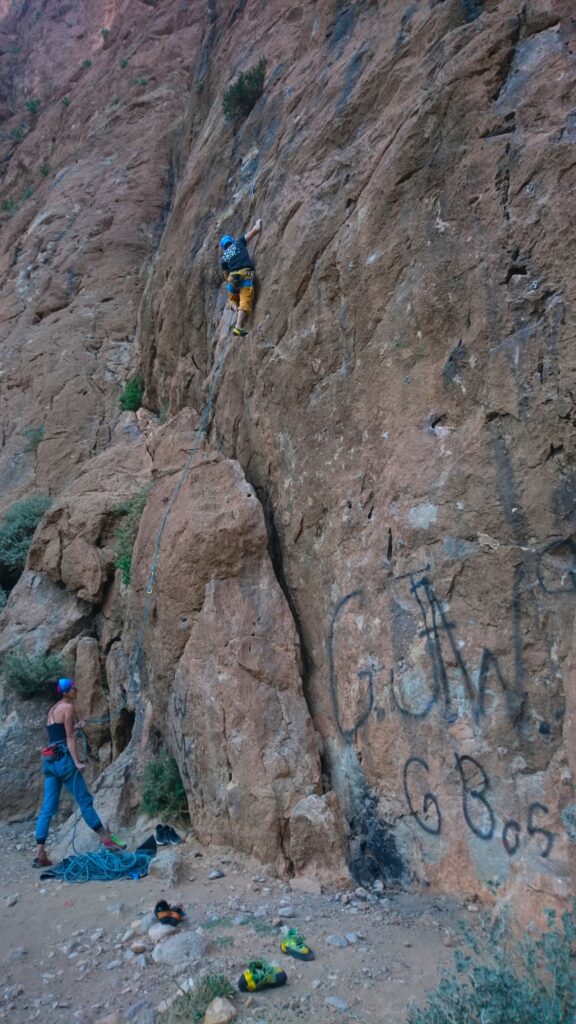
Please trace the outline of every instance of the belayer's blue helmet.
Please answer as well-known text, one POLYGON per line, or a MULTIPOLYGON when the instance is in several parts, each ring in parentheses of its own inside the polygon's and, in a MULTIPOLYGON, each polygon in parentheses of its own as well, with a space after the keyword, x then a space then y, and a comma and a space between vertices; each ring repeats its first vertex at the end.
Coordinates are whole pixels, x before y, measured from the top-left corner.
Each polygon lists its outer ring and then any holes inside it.
POLYGON ((70 692, 75 686, 74 680, 67 678, 60 678, 57 683, 57 692, 61 694, 66 694, 70 692))
POLYGON ((226 249, 225 248, 236 240, 230 235, 224 235, 220 240, 220 245, 222 249, 226 249))

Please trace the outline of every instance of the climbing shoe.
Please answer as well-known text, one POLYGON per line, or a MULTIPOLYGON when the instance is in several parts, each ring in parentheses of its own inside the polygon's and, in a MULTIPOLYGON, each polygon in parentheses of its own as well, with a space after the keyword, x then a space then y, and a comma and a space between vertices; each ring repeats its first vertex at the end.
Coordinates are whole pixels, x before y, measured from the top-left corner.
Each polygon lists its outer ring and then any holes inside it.
POLYGON ((240 337, 244 337, 248 334, 247 330, 238 327, 234 327, 232 330, 232 335, 240 337))
POLYGON ((128 845, 113 835, 109 839, 108 838, 100 840, 103 846, 108 850, 112 852, 121 852, 125 850, 128 845))
POLYGON ((251 992, 259 990, 265 987, 279 987, 285 985, 288 977, 285 972, 278 967, 262 960, 256 960, 249 963, 248 967, 239 978, 238 985, 239 990, 245 992, 251 992))
POLYGON ((169 845, 169 841, 166 837, 166 830, 167 826, 160 824, 156 825, 155 835, 156 841, 159 846, 169 845))
POLYGON ((154 909, 154 914, 158 921, 164 924, 176 927, 184 918, 186 914, 181 905, 169 905, 166 900, 161 900, 156 905, 154 909))
POLYGON ((281 943, 281 951, 286 954, 300 960, 310 961, 314 959, 314 953, 307 945, 303 937, 297 933, 296 929, 291 928, 287 933, 284 939, 281 943))

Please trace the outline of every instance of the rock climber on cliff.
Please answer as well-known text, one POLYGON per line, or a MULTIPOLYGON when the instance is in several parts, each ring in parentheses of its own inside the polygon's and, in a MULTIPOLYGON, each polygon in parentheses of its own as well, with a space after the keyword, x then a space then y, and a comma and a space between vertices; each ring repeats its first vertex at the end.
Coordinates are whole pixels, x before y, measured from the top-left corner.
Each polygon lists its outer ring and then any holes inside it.
POLYGON ((75 724, 74 703, 76 696, 76 687, 72 679, 59 679, 56 689, 59 700, 50 709, 47 717, 48 745, 42 752, 42 766, 44 777, 44 798, 36 826, 37 849, 33 864, 34 868, 43 868, 52 865, 44 850, 51 819, 58 809, 61 790, 63 783, 78 803, 80 811, 87 825, 97 834, 100 841, 108 850, 117 851, 124 849, 125 844, 116 839, 102 823, 93 806, 93 798, 82 775, 86 766, 79 758, 76 743, 75 730, 79 728, 79 724, 75 724))
POLYGON ((244 327, 247 317, 252 313, 254 298, 254 263, 248 251, 247 246, 251 239, 260 233, 262 221, 258 219, 250 230, 243 235, 236 239, 230 235, 225 235, 220 239, 221 255, 221 266, 225 276, 231 307, 237 311, 236 322, 232 330, 233 335, 244 337, 248 332, 244 327))

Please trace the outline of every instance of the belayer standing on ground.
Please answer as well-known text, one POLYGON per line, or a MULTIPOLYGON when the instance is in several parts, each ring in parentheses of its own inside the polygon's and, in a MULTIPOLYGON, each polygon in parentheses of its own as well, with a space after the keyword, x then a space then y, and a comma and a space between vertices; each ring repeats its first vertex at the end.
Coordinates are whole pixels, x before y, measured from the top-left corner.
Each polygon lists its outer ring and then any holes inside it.
POLYGON ((237 336, 244 336, 248 333, 243 327, 253 308, 254 296, 254 263, 248 251, 247 246, 251 239, 260 233, 262 220, 258 219, 249 231, 237 239, 229 235, 225 235, 220 239, 221 255, 221 266, 225 276, 230 302, 233 308, 237 310, 236 322, 231 333, 237 336))
POLYGON ((77 802, 85 822, 97 835, 103 845, 109 850, 116 851, 124 849, 126 845, 119 842, 102 823, 93 806, 93 798, 82 775, 86 766, 78 757, 75 733, 74 701, 77 694, 74 681, 70 679, 59 679, 57 686, 58 702, 50 708, 47 718, 48 746, 42 751, 42 767, 44 775, 44 799, 37 821, 35 834, 37 845, 33 866, 39 868, 50 866, 52 862, 46 856, 45 845, 51 820, 58 808, 63 783, 77 802))

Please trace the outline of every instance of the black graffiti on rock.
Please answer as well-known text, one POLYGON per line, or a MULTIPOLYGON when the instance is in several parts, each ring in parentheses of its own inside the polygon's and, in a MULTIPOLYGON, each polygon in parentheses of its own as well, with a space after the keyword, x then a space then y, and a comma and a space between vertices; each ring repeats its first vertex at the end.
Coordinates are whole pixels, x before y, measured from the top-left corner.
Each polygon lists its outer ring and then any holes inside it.
MULTIPOLYGON (((497 817, 488 796, 490 789, 490 779, 485 769, 478 760, 469 755, 455 754, 455 763, 461 785, 462 812, 467 827, 480 840, 490 842, 497 833, 497 817)), ((404 791, 410 812, 418 826, 429 835, 438 836, 442 831, 442 816, 439 798, 428 787, 429 766, 424 758, 412 754, 405 763, 403 773, 404 791), (415 798, 414 792, 415 786, 427 788, 422 797, 415 798), (421 811, 416 805, 416 799, 423 801, 421 811)), ((544 827, 541 820, 536 817, 549 814, 548 806, 536 801, 528 805, 525 830, 528 840, 538 838, 540 856, 545 859, 550 858, 556 837, 555 833, 544 827)), ((512 857, 519 851, 522 839, 522 825, 517 820, 509 818, 502 824, 501 841, 507 854, 512 857)))

